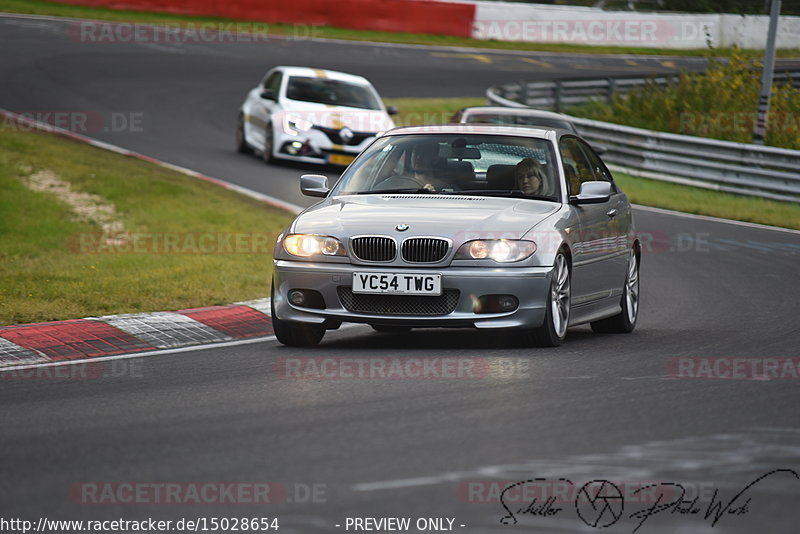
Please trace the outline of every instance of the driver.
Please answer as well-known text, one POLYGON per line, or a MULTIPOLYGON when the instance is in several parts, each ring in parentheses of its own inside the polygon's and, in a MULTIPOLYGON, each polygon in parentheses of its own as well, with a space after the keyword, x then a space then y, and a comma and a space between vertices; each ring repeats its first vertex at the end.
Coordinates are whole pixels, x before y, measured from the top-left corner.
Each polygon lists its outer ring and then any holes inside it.
POLYGON ((544 194, 545 173, 541 164, 536 160, 532 158, 525 158, 516 165, 515 172, 515 189, 520 191, 526 195, 535 195, 540 196, 544 194))
POLYGON ((378 189, 399 188, 409 187, 412 188, 422 188, 431 191, 435 191, 444 185, 443 181, 435 176, 434 169, 439 153, 439 148, 438 144, 434 142, 428 143, 421 143, 414 145, 412 149, 409 168, 404 175, 395 175, 388 178, 378 184, 378 189))
POLYGON ((411 169, 413 173, 412 178, 420 184, 424 188, 433 191, 437 189, 436 185, 442 185, 440 180, 434 176, 434 168, 439 152, 439 146, 435 143, 422 143, 414 146, 412 150, 411 159, 411 169))

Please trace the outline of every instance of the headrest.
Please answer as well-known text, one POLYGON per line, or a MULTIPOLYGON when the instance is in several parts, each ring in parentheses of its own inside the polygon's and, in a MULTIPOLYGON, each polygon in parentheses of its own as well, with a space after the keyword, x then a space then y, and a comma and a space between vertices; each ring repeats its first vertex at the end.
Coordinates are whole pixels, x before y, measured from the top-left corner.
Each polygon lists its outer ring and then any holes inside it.
POLYGON ((506 190, 510 190, 514 189, 515 183, 515 165, 494 164, 487 169, 487 184, 489 189, 506 190))
POLYGON ((447 181, 452 184, 464 187, 473 183, 475 179, 474 168, 472 163, 468 161, 449 161, 447 167, 447 181))

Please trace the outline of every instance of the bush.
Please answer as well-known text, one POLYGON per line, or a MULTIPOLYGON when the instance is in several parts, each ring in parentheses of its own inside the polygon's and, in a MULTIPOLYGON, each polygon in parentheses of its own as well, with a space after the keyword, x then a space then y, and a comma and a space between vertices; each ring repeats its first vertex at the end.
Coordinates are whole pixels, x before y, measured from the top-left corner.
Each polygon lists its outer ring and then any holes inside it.
MULTIPOLYGON (((745 57, 738 49, 725 61, 709 57, 708 69, 702 73, 681 72, 678 82, 664 87, 651 82, 630 92, 627 96, 615 95, 610 104, 598 101, 570 110, 573 114, 599 120, 656 130, 748 143, 752 142, 760 86, 761 64, 759 60, 745 57)), ((800 90, 787 83, 773 85, 765 144, 787 148, 800 149, 800 90)))

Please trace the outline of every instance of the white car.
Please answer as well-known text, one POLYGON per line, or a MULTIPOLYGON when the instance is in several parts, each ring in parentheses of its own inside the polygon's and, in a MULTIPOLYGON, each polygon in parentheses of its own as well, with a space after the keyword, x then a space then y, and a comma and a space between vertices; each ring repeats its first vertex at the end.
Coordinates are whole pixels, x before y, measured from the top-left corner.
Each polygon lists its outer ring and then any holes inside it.
POLYGON ((530 108, 514 108, 494 106, 465 107, 454 114, 449 122, 456 123, 481 124, 527 126, 532 126, 548 128, 562 128, 578 135, 577 131, 569 116, 560 113, 530 108))
POLYGON ((398 113, 395 108, 385 106, 374 87, 364 77, 328 70, 291 66, 278 66, 267 72, 259 84, 249 92, 239 112, 236 138, 238 152, 258 152, 268 164, 278 158, 307 163, 347 165, 380 133, 396 127, 389 115, 398 113))

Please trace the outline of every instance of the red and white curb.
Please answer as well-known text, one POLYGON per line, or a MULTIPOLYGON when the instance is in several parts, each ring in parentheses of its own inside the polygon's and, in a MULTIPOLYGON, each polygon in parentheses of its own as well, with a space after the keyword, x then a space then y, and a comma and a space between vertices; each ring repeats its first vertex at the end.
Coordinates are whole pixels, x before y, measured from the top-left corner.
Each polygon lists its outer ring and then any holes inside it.
POLYGON ((43 364, 74 360, 83 360, 103 357, 257 338, 274 335, 269 314, 269 298, 227 305, 188 309, 172 312, 113 315, 72 320, 0 327, 0 367, 43 364))
MULTIPOLYGON (((133 354, 145 353, 218 343, 228 343, 273 335, 269 309, 269 298, 227 305, 166 312, 115 315, 54 322, 6 326, 0 326, 0 369, 27 366, 48 365, 99 358, 108 359, 133 354)), ((31 128, 52 133, 102 149, 155 164, 194 178, 209 182, 295 214, 302 212, 302 207, 210 176, 20 115, 0 108, 0 116, 31 128)))

